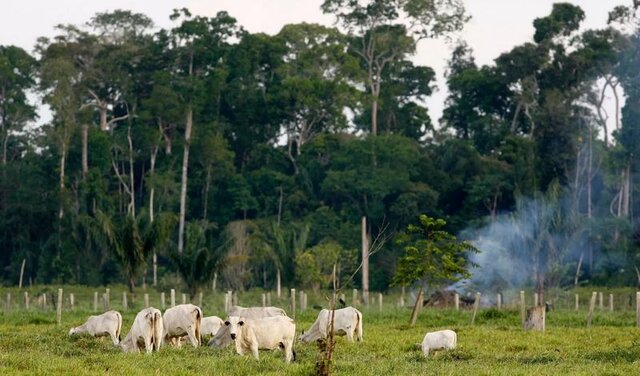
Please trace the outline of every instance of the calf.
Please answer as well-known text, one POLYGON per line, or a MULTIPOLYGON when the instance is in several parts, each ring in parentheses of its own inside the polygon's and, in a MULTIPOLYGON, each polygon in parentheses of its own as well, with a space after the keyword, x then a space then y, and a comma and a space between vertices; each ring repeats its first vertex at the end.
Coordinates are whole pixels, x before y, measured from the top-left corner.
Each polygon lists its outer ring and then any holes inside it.
POLYGON ((128 352, 139 353, 142 348, 148 353, 159 350, 162 343, 163 325, 162 315, 160 311, 152 307, 144 309, 137 314, 130 331, 125 338, 119 345, 124 352, 128 352))
POLYGON ((164 332, 163 339, 172 343, 177 343, 180 347, 180 337, 187 335, 192 345, 197 348, 200 344, 201 338, 201 331, 202 311, 199 307, 192 304, 181 304, 166 310, 163 316, 164 332))
POLYGON ((260 319, 266 317, 287 316, 286 312, 282 309, 277 307, 249 307, 233 306, 228 313, 228 317, 235 316, 242 317, 246 319, 260 319))
POLYGON ((115 346, 118 345, 121 339, 120 337, 122 324, 122 317, 120 313, 112 310, 96 316, 90 316, 84 324, 70 329, 69 335, 73 335, 77 334, 86 333, 95 337, 110 336, 115 346))
MULTIPOLYGON (((357 341, 363 341, 362 318, 362 313, 353 307, 347 307, 334 311, 333 335, 346 336, 350 342, 354 342, 354 336, 357 341)), ((323 308, 318 315, 317 319, 308 331, 302 333, 300 337, 300 342, 310 342, 321 338, 326 339, 328 335, 331 316, 331 311, 323 308)))
POLYGON ((457 335, 454 331, 450 330, 443 330, 439 331, 433 332, 428 332, 425 336, 422 343, 422 350, 425 357, 428 357, 430 351, 436 350, 447 349, 455 349, 457 344, 457 335))
POLYGON ((275 317, 270 317, 254 320, 244 318, 236 316, 230 316, 225 323, 231 340, 235 341, 236 351, 239 355, 244 355, 249 350, 256 359, 259 359, 258 349, 263 349, 272 350, 279 347, 284 349, 286 362, 289 363, 296 358, 292 348, 295 337, 295 324, 292 318, 279 316, 275 317))

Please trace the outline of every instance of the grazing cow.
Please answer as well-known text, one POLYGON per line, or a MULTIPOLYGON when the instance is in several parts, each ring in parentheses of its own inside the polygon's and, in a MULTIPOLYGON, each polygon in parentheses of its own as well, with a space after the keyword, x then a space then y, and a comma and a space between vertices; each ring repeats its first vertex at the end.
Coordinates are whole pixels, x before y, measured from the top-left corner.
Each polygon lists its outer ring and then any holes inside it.
POLYGON ((152 307, 144 309, 137 314, 130 331, 125 338, 119 345, 124 352, 128 352, 139 353, 142 348, 148 353, 159 350, 162 343, 163 325, 163 321, 161 311, 152 307))
MULTIPOLYGON (((363 341, 362 318, 362 313, 353 307, 347 307, 341 309, 335 310, 333 329, 333 334, 341 336, 346 335, 350 342, 354 342, 354 336, 357 341, 363 341)), ((308 331, 302 333, 300 337, 300 342, 310 342, 321 338, 326 339, 328 335, 331 315, 331 311, 327 309, 322 309, 318 315, 317 319, 308 331)))
POLYGON ((277 307, 249 307, 233 306, 228 313, 228 317, 235 316, 242 317, 246 319, 260 319, 266 317, 287 316, 286 312, 282 309, 277 307))
POLYGON ((425 336, 422 343, 422 350, 425 357, 428 357, 430 351, 436 350, 447 349, 455 349, 457 344, 457 334, 452 330, 442 330, 440 331, 432 332, 428 332, 425 336))
POLYGON ((86 333, 95 337, 110 336, 115 346, 118 345, 121 339, 120 337, 122 325, 122 317, 120 313, 112 310, 96 316, 90 316, 84 324, 70 329, 69 335, 72 335, 86 333))
POLYGON ((231 340, 235 341, 236 351, 239 355, 244 355, 249 350, 256 359, 259 359, 258 349, 272 350, 278 348, 283 348, 285 353, 285 359, 288 364, 295 359, 295 354, 292 349, 295 338, 295 324, 292 318, 284 316, 268 317, 255 320, 247 319, 236 316, 230 316, 225 323, 231 340))
POLYGON ((163 316, 164 332, 163 336, 164 340, 180 346, 180 337, 187 335, 192 345, 197 348, 200 344, 201 338, 201 323, 203 315, 202 311, 199 307, 192 304, 181 304, 166 310, 163 316))
POLYGON ((216 316, 210 316, 208 317, 204 317, 201 322, 201 334, 203 337, 207 335, 214 336, 217 334, 221 327, 225 326, 224 321, 220 318, 216 316))

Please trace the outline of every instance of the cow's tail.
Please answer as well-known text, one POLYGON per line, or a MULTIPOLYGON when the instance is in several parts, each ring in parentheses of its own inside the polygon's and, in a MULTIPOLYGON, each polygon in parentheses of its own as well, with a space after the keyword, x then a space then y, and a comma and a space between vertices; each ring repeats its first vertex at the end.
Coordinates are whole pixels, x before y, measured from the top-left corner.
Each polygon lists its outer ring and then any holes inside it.
POLYGON ((157 311, 151 313, 150 321, 151 319, 152 337, 152 345, 154 350, 159 350, 162 342, 163 329, 162 324, 162 319, 161 314, 157 311))
POLYGON ((357 341, 363 341, 363 336, 362 319, 362 315, 360 311, 356 310, 357 323, 356 328, 356 337, 357 341))
POLYGON ((116 311, 117 323, 116 331, 115 335, 118 340, 118 342, 121 342, 122 341, 121 337, 122 321, 122 317, 120 313, 116 311))
POLYGON ((196 309, 194 312, 196 316, 195 332, 195 336, 198 342, 199 347, 203 342, 201 335, 201 321, 203 317, 202 311, 200 307, 196 307, 196 309))

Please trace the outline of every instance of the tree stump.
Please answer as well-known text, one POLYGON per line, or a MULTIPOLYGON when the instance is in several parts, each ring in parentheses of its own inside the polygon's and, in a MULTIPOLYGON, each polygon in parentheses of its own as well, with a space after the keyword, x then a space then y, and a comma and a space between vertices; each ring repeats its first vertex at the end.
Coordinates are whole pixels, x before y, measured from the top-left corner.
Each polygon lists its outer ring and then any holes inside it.
POLYGON ((527 330, 545 331, 545 306, 537 306, 527 309, 526 314, 526 318, 524 324, 524 329, 527 330))

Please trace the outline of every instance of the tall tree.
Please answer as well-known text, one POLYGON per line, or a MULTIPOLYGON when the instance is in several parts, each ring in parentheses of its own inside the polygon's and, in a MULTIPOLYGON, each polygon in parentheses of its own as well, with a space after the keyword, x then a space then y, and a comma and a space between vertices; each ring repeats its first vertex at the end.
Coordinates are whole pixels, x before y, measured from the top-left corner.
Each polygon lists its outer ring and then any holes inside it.
POLYGON ((366 75, 366 86, 370 96, 371 108, 371 134, 375 136, 378 132, 378 107, 385 70, 406 56, 414 53, 418 42, 422 39, 439 37, 460 30, 468 19, 462 1, 458 0, 393 0, 389 1, 381 0, 356 1, 346 0, 325 0, 321 6, 322 12, 334 14, 349 36, 353 38, 350 49, 361 58, 366 75))

